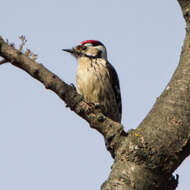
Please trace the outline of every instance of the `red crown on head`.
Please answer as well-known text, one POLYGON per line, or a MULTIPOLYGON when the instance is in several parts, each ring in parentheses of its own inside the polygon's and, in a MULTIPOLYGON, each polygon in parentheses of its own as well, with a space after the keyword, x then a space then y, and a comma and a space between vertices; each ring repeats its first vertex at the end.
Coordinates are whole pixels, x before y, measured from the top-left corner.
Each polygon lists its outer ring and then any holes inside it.
POLYGON ((86 40, 79 43, 82 45, 83 45, 87 43, 91 43, 93 45, 103 45, 100 41, 94 40, 86 40))

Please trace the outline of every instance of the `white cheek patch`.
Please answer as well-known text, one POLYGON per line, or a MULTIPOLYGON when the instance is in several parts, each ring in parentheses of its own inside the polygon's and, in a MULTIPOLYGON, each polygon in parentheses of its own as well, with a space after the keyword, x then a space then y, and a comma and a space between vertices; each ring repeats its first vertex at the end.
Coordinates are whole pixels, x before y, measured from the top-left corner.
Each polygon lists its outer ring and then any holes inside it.
POLYGON ((98 49, 93 47, 89 47, 88 50, 87 52, 86 50, 86 55, 89 56, 95 56, 93 57, 97 56, 99 50, 98 49))
POLYGON ((83 45, 87 47, 92 46, 90 43, 87 43, 83 45))
POLYGON ((96 46, 97 49, 102 52, 102 58, 107 59, 107 54, 106 50, 104 46, 98 45, 100 46, 96 46))

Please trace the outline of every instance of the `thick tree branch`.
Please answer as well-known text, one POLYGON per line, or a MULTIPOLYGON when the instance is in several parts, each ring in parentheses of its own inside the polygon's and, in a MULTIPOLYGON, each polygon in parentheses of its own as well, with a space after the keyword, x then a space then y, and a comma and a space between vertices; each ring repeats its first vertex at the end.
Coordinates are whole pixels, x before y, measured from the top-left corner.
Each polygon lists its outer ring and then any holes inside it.
POLYGON ((147 116, 137 129, 132 132, 128 137, 123 139, 122 145, 117 149, 115 161, 109 179, 102 185, 102 190, 109 190, 113 189, 126 190, 138 189, 139 190, 172 190, 177 188, 178 178, 176 179, 171 175, 181 163, 190 153, 190 28, 190 0, 178 0, 182 8, 183 14, 187 24, 187 30, 181 55, 180 62, 171 80, 160 97, 159 97, 151 110, 147 116))

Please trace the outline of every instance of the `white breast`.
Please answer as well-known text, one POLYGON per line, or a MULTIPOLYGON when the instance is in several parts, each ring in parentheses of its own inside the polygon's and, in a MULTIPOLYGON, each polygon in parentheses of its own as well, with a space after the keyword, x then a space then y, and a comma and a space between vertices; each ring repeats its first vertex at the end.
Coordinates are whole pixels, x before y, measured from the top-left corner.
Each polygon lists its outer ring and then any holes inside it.
POLYGON ((106 68, 106 61, 103 59, 94 59, 92 60, 88 58, 84 57, 83 57, 78 60, 78 65, 76 77, 76 81, 77 91, 83 96, 86 101, 95 103, 99 103, 104 95, 105 91, 105 86, 108 85, 108 87, 110 82, 109 79, 109 74, 106 68))

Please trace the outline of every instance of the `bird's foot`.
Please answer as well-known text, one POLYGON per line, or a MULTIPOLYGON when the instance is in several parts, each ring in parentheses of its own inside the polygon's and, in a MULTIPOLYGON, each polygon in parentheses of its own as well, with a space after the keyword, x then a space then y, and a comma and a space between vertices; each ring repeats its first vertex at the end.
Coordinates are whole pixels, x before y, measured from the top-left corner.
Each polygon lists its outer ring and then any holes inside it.
POLYGON ((98 103, 88 102, 86 103, 90 106, 89 110, 92 111, 96 111, 94 110, 98 111, 101 111, 103 108, 104 107, 100 104, 98 103))
POLYGON ((89 102, 91 103, 87 103, 92 106, 96 109, 100 109, 101 107, 102 106, 98 103, 97 103, 89 102))

